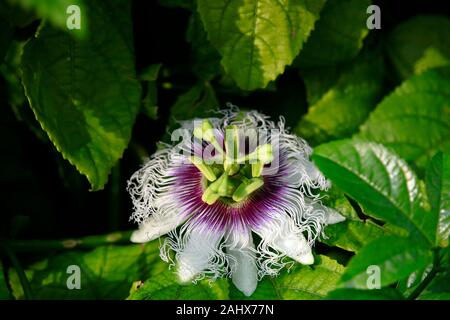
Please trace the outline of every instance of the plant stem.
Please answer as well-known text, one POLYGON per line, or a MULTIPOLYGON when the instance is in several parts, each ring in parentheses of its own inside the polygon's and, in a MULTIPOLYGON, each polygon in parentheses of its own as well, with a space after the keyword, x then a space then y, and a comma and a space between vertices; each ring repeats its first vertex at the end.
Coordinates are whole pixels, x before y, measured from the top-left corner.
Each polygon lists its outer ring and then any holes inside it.
POLYGON ((439 271, 440 260, 439 249, 435 249, 434 252, 434 257, 433 266, 431 270, 427 275, 425 278, 416 288, 407 298, 409 300, 413 300, 417 298, 422 292, 430 283, 432 281, 439 271))
POLYGON ((26 275, 13 249, 7 244, 3 243, 2 246, 10 260, 13 267, 16 271, 19 278, 19 280, 23 289, 25 299, 29 300, 33 299, 33 293, 30 284, 26 275))
POLYGON ((131 235, 132 231, 124 231, 120 232, 116 232, 104 235, 86 236, 88 237, 59 240, 4 240, 2 243, 17 252, 38 251, 65 250, 70 249, 91 249, 102 245, 113 244, 128 244, 130 243, 129 239, 131 235))

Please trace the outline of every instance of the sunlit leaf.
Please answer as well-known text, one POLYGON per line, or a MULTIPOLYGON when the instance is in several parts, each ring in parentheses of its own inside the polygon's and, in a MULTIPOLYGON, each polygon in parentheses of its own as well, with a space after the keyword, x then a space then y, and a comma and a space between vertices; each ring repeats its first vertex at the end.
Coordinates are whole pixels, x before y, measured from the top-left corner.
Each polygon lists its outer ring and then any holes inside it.
POLYGON ((424 162, 439 150, 450 150, 450 66, 441 68, 431 69, 406 81, 398 87, 389 95, 385 97, 368 119, 361 127, 361 132, 359 136, 381 143, 395 150, 399 155, 407 160, 415 160, 424 162))
POLYGON ((450 235, 450 157, 448 154, 444 154, 440 152, 433 157, 427 169, 426 180, 428 198, 435 214, 439 215, 439 221, 437 231, 437 242, 447 246, 450 235))
POLYGON ((423 195, 420 190, 418 181, 414 173, 404 161, 381 145, 364 141, 342 140, 321 145, 314 150, 313 159, 316 164, 325 175, 341 189, 361 204, 373 216, 394 225, 407 230, 414 236, 431 245, 434 243, 436 237, 437 215, 425 210, 423 206, 423 195))
POLYGON ((312 30, 325 1, 291 0, 281 2, 276 0, 262 1, 256 0, 234 1, 222 0, 218 1, 198 0, 198 9, 210 41, 222 55, 222 64, 225 70, 235 81, 240 88, 248 90, 266 87, 269 81, 273 80, 284 71, 286 65, 290 65, 312 30))
POLYGON ((296 130, 298 134, 314 144, 320 143, 334 139, 347 137, 359 130, 359 126, 368 117, 370 112, 376 105, 380 96, 383 85, 383 64, 380 55, 368 54, 363 54, 356 61, 340 72, 335 81, 325 92, 320 92, 321 96, 316 98, 317 91, 322 91, 323 85, 327 83, 326 79, 330 78, 329 68, 313 69, 304 70, 301 74, 304 78, 308 94, 308 99, 314 99, 315 103, 309 107, 308 112, 297 126, 296 130))
POLYGON ((385 286, 407 277, 416 270, 423 268, 429 264, 431 260, 431 251, 413 238, 405 238, 397 236, 387 236, 375 240, 364 247, 350 261, 340 281, 341 287, 364 289, 371 289, 372 277, 380 277, 379 284, 385 286), (376 269, 368 269, 372 267, 378 268, 376 269))
POLYGON ((40 29, 36 37, 27 43, 22 59, 23 81, 29 101, 37 119, 63 157, 75 166, 90 182, 93 190, 102 189, 108 179, 109 172, 121 156, 129 141, 135 117, 139 109, 141 89, 135 78, 133 46, 132 42, 130 14, 130 2, 122 0, 104 7, 101 2, 89 2, 89 37, 85 40, 76 40, 64 32, 54 29, 47 25, 40 29), (105 29, 110 32, 98 32, 105 29))

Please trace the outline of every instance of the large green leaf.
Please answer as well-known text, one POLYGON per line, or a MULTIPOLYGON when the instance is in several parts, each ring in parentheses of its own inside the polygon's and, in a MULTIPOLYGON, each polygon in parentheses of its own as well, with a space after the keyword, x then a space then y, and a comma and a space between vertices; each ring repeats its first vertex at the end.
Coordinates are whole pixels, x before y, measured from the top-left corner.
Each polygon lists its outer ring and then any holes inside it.
POLYGON ((401 300, 404 298, 400 292, 395 289, 387 287, 388 288, 374 289, 370 290, 352 289, 348 288, 332 290, 327 296, 327 300, 401 300))
POLYGON ((30 104, 38 120, 56 147, 68 161, 89 179, 93 190, 102 189, 107 180, 110 170, 121 156, 129 141, 134 120, 139 109, 141 90, 139 83, 135 80, 134 57, 132 39, 132 27, 130 17, 130 2, 121 0, 108 4, 98 1, 90 1, 88 8, 89 29, 88 40, 76 40, 66 33, 45 25, 38 32, 37 36, 26 45, 22 59, 23 81, 30 104))
POLYGON ((296 62, 301 66, 310 66, 331 65, 352 59, 357 55, 363 44, 363 39, 367 36, 368 32, 366 21, 368 17, 366 13, 367 7, 371 4, 371 0, 345 0, 335 1, 331 0, 326 3, 320 14, 320 18, 303 49, 297 58, 296 62))
POLYGON ((6 282, 4 275, 4 271, 3 266, 1 260, 0 262, 0 300, 9 300, 10 298, 10 296, 9 291, 7 287, 6 282))
POLYGON ((446 65, 450 65, 450 39, 449 35, 450 25, 450 19, 444 16, 415 16, 397 26, 390 34, 387 39, 386 46, 388 54, 397 72, 401 78, 405 79, 414 74, 420 73, 430 68, 446 65))
POLYGON ((431 69, 406 81, 380 103, 361 128, 360 136, 379 142, 393 149, 401 156, 407 160, 414 160, 423 161, 435 154, 436 150, 450 150, 450 66, 441 68, 431 69))
MULTIPOLYGON (((127 297, 132 282, 145 279, 153 274, 158 274, 168 266, 159 259, 159 243, 157 241, 145 245, 113 246, 105 246, 86 253, 82 252, 72 251, 57 255, 33 264, 25 270, 35 297, 39 299, 122 299, 127 297), (75 289, 69 290, 67 286, 67 280, 71 274, 67 274, 67 268, 73 264, 80 268, 81 289, 75 289)), ((15 299, 23 299, 23 291, 15 271, 11 270, 10 275, 10 282, 15 299)))
POLYGON ((250 297, 246 297, 236 289, 232 288, 229 296, 234 299, 269 300, 275 299, 282 300, 300 300, 321 299, 325 297, 329 291, 335 289, 338 280, 344 271, 344 267, 334 260, 322 255, 316 257, 314 266, 304 266, 296 263, 289 272, 283 271, 279 276, 272 278, 265 278, 259 283, 257 289, 250 297))
POLYGON ((334 139, 347 137, 357 131, 360 125, 368 117, 370 112, 376 105, 380 96, 383 85, 383 63, 380 55, 368 54, 363 54, 351 65, 340 73, 334 83, 321 94, 320 98, 314 98, 317 90, 321 91, 330 76, 329 68, 311 69, 304 70, 301 73, 304 78, 309 98, 316 100, 296 128, 298 134, 314 144, 320 143, 334 139))
POLYGON ((370 289, 367 283, 371 283, 371 276, 378 276, 372 273, 368 268, 374 266, 379 267, 380 285, 385 286, 407 277, 413 272, 423 268, 429 264, 431 260, 431 251, 421 243, 417 242, 412 238, 406 238, 398 236, 387 236, 375 240, 360 250, 358 254, 350 261, 343 275, 340 280, 342 287, 365 289, 370 289))
POLYGON ((313 159, 319 169, 341 189, 352 197, 368 210, 370 214, 387 222, 409 231, 412 235, 417 236, 431 245, 434 245, 436 234, 437 216, 431 212, 427 212, 422 206, 423 196, 420 191, 418 181, 414 173, 404 161, 381 145, 369 142, 349 140, 342 140, 325 144, 316 148, 313 155, 313 159))
POLYGON ((324 0, 290 0, 284 1, 270 0, 266 1, 256 0, 235 1, 223 0, 214 1, 204 0, 198 0, 198 9, 209 39, 222 55, 222 64, 226 72, 230 74, 240 88, 248 90, 266 87, 269 81, 273 80, 284 71, 285 66, 290 64, 298 53, 313 28, 315 23, 324 4, 324 0))
POLYGON ((166 269, 165 271, 157 274, 148 279, 138 288, 133 288, 130 293, 129 300, 221 300, 228 299, 228 288, 229 284, 226 279, 219 279, 213 282, 206 280, 199 281, 195 284, 190 283, 186 284, 180 284, 174 271, 166 269))
POLYGON ((448 154, 444 154, 440 152, 433 157, 427 169, 426 176, 426 182, 428 197, 432 207, 432 209, 439 218, 437 233, 437 242, 445 246, 448 246, 448 239, 450 236, 450 157, 448 154))

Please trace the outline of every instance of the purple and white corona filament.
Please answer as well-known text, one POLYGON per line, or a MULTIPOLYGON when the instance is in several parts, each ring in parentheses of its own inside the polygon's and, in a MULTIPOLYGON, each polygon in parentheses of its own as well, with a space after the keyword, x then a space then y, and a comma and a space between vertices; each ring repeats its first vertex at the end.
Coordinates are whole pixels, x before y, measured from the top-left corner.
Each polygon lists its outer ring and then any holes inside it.
POLYGON ((164 147, 153 155, 149 161, 131 177, 128 186, 134 205, 133 219, 141 225, 133 234, 131 240, 138 243, 150 241, 166 234, 161 247, 161 258, 175 265, 180 281, 190 281, 208 277, 230 276, 237 288, 247 295, 251 295, 256 288, 258 280, 266 275, 275 276, 281 268, 292 262, 288 257, 307 266, 315 261, 310 249, 326 224, 341 222, 344 218, 335 211, 322 205, 316 191, 328 189, 329 183, 309 159, 312 150, 305 141, 287 132, 282 117, 277 124, 258 112, 242 112, 233 107, 220 113, 220 118, 186 121, 172 138, 178 142, 164 147))

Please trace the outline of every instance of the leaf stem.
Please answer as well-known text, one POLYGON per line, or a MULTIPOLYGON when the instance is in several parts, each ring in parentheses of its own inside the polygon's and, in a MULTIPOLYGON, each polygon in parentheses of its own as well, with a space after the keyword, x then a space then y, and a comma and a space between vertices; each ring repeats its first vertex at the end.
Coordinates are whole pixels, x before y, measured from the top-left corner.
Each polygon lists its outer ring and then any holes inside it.
POLYGON ((440 257, 439 253, 440 249, 438 248, 434 250, 434 257, 433 266, 431 270, 427 275, 425 278, 416 288, 407 298, 409 300, 413 300, 417 298, 422 292, 430 283, 434 278, 440 270, 440 257))
POLYGON ((19 278, 19 280, 23 289, 25 299, 29 300, 33 299, 33 293, 30 284, 26 275, 22 267, 20 262, 17 257, 14 251, 8 244, 4 243, 3 242, 2 246, 10 260, 13 267, 16 271, 19 278))
POLYGON ((123 231, 121 232, 116 232, 104 235, 86 236, 88 237, 57 240, 4 240, 0 243, 8 247, 17 252, 38 251, 64 250, 71 249, 91 249, 102 245, 113 244, 129 244, 129 241, 132 231, 123 231))

